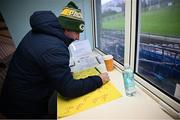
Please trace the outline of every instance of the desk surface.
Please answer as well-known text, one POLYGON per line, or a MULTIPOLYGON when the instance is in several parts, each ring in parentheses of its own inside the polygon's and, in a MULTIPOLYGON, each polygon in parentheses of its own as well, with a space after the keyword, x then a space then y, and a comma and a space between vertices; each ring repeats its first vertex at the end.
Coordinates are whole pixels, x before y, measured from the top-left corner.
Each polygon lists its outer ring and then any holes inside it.
POLYGON ((110 76, 112 82, 116 87, 123 95, 123 96, 118 99, 117 99, 105 104, 89 109, 73 115, 63 118, 61 119, 66 120, 70 119, 77 120, 92 120, 96 119, 101 120, 101 119, 106 120, 115 119, 119 120, 120 119, 162 119, 167 119, 169 120, 173 118, 171 117, 160 108, 159 104, 145 93, 140 88, 136 87, 137 92, 135 96, 131 97, 126 96, 125 94, 123 80, 122 75, 119 71, 115 70, 111 71, 113 72, 109 72, 109 76, 110 76))

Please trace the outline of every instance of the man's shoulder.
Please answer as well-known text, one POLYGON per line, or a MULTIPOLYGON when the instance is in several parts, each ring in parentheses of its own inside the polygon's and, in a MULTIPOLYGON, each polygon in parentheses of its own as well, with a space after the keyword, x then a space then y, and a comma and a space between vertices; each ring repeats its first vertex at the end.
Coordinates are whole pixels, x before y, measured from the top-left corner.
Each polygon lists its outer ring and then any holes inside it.
POLYGON ((38 34, 40 35, 36 35, 32 40, 34 43, 34 45, 44 49, 50 49, 55 48, 64 49, 68 49, 68 48, 64 42, 64 41, 59 38, 58 37, 45 34, 38 34))
POLYGON ((39 37, 38 35, 36 39, 39 39, 36 41, 40 41, 38 42, 51 45, 65 45, 64 40, 61 39, 55 36, 44 34, 39 34, 39 37))
POLYGON ((45 34, 38 33, 34 34, 36 33, 30 33, 26 35, 21 43, 18 47, 20 51, 28 52, 28 53, 37 56, 35 55, 39 56, 45 52, 51 51, 49 50, 65 51, 67 52, 68 51, 68 47, 66 45, 63 41, 64 40, 62 40, 57 37, 45 34))

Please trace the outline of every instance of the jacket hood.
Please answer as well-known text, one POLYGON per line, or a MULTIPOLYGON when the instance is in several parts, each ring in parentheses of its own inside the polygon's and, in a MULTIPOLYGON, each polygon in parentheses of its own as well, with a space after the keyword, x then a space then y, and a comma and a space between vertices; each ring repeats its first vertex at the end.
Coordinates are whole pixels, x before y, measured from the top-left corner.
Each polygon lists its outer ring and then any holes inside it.
POLYGON ((58 23, 58 18, 50 11, 38 11, 36 12, 35 12, 31 15, 30 20, 30 24, 32 28, 32 31, 35 32, 47 34, 55 36, 59 38, 64 41, 67 46, 69 46, 69 44, 73 42, 73 39, 71 39, 64 35, 63 29, 62 28, 59 22, 58 23))

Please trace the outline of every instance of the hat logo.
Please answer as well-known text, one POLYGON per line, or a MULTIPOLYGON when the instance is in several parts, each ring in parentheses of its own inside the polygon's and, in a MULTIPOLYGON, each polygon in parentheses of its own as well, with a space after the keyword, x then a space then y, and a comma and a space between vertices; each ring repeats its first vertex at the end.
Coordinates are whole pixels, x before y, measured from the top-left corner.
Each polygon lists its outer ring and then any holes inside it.
POLYGON ((81 20, 83 18, 81 12, 78 11, 74 9, 70 8, 64 8, 62 12, 59 14, 62 16, 68 17, 73 19, 77 19, 81 20))
POLYGON ((80 30, 83 31, 84 31, 84 24, 80 24, 79 27, 80 30))

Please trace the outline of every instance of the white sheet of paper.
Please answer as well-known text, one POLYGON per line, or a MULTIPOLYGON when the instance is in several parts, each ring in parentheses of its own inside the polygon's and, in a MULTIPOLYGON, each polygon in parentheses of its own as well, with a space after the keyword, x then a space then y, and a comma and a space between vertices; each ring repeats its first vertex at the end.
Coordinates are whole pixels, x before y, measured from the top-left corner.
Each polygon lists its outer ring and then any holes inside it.
POLYGON ((104 63, 104 61, 102 57, 103 56, 97 55, 95 55, 92 51, 89 40, 79 40, 81 41, 76 41, 72 43, 69 47, 70 53, 71 51, 70 65, 69 65, 71 69, 72 72, 75 72, 90 68, 90 67, 94 67, 104 63))
POLYGON ((73 56, 74 58, 84 56, 92 53, 92 51, 89 40, 78 40, 80 41, 76 41, 71 44, 70 47, 69 47, 72 54, 72 58, 73 56))
POLYGON ((97 65, 98 63, 95 57, 91 54, 87 55, 82 57, 80 57, 76 59, 75 60, 76 65, 80 68, 77 69, 81 70, 88 69, 86 68, 92 67, 97 65))

